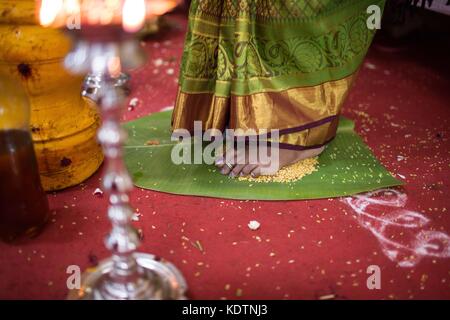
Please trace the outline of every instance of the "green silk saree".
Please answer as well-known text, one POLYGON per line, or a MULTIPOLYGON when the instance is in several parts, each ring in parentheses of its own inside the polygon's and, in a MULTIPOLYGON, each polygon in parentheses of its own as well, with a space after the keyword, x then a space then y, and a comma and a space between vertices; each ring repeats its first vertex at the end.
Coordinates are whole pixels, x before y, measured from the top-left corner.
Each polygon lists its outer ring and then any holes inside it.
POLYGON ((203 130, 212 128, 222 130, 226 128, 261 131, 279 129, 281 147, 300 150, 321 146, 332 140, 336 134, 340 111, 374 35, 375 30, 370 30, 367 25, 367 7, 377 5, 383 10, 385 0, 222 0, 193 0, 190 8, 188 28, 181 67, 178 94, 172 118, 172 129, 184 128, 193 131, 194 121, 202 121, 203 130))

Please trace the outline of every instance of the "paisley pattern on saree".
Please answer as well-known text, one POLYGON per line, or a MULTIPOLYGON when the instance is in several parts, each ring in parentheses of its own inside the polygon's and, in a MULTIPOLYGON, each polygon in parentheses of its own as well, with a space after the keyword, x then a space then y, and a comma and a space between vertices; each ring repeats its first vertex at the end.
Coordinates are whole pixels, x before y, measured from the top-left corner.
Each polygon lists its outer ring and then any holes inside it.
POLYGON ((202 121, 204 130, 211 128, 222 130, 226 128, 263 130, 281 129, 280 143, 285 147, 301 150, 326 144, 335 137, 340 111, 357 72, 369 47, 375 32, 367 27, 368 5, 379 5, 382 9, 386 0, 193 0, 190 9, 188 30, 185 41, 177 99, 172 119, 172 129, 184 128, 192 131, 193 121, 202 121))
MULTIPOLYGON (((257 27, 251 27, 252 21, 258 21, 258 18, 270 19, 271 23, 276 23, 273 28, 294 27, 303 20, 298 19, 291 25, 282 25, 283 21, 300 15, 310 18, 319 16, 324 12, 328 12, 349 2, 345 1, 285 1, 229 0, 221 1, 194 1, 191 10, 191 27, 187 36, 182 62, 181 86, 186 81, 230 82, 257 78, 268 79, 288 75, 300 77, 304 74, 310 74, 332 68, 338 68, 346 65, 354 59, 360 59, 365 53, 371 41, 373 32, 366 27, 367 14, 364 9, 322 34, 284 37, 282 29, 276 38, 257 31, 257 27), (225 23, 221 18, 230 18, 235 19, 238 14, 242 16, 255 16, 255 20, 249 19, 240 23, 235 21, 230 25, 233 32, 222 32, 221 26, 225 23), (208 24, 204 19, 215 17, 216 24, 208 24), (209 32, 196 32, 202 27, 213 29, 209 32), (241 27, 244 31, 238 32, 241 27)), ((185 91, 191 91, 185 87, 185 91)))
POLYGON ((212 17, 219 17, 227 19, 234 19, 243 16, 251 16, 258 20, 289 19, 305 19, 319 16, 323 13, 340 5, 347 1, 339 0, 289 0, 285 1, 263 0, 202 0, 193 2, 190 9, 190 15, 195 15, 199 13, 203 16, 212 17))

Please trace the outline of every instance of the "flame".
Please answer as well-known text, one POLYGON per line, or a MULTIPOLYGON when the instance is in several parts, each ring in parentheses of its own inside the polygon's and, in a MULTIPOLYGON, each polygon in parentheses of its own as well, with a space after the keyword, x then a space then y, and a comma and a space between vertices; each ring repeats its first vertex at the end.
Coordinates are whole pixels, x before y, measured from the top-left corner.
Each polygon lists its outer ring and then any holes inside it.
POLYGON ((122 21, 123 29, 128 32, 135 32, 140 30, 143 26, 145 22, 146 16, 146 0, 125 0, 123 7, 122 16, 122 21))
POLYGON ((148 8, 149 14, 155 16, 159 16, 164 14, 174 9, 181 1, 179 0, 155 0, 157 1, 152 1, 148 3, 148 8))
POLYGON ((63 0, 42 0, 40 9, 39 14, 39 18, 41 25, 45 26, 49 26, 53 24, 63 8, 63 0))
POLYGON ((146 18, 152 16, 159 16, 171 10, 179 4, 182 0, 84 0, 39 0, 40 4, 38 12, 40 24, 44 26, 63 27, 70 17, 76 16, 82 25, 108 25, 121 23, 124 30, 131 33, 138 31, 144 26, 146 18))
POLYGON ((116 56, 109 59, 107 67, 108 68, 108 72, 110 76, 116 78, 120 76, 121 70, 121 62, 119 57, 116 56))
POLYGON ((80 9, 81 11, 79 0, 65 0, 64 2, 65 12, 70 15, 76 14, 80 14, 80 9))

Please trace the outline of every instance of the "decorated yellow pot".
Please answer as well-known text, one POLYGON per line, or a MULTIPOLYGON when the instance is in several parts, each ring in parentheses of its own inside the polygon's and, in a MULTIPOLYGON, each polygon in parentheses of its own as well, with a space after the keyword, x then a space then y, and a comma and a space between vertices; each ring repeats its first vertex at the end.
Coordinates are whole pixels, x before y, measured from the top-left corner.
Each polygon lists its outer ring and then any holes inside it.
POLYGON ((0 0, 0 73, 21 82, 26 90, 31 106, 31 129, 40 171, 42 184, 47 191, 60 189, 75 185, 83 181, 95 172, 101 164, 103 157, 100 147, 96 140, 96 132, 100 121, 95 104, 91 100, 80 97, 82 78, 68 73, 63 66, 63 60, 70 49, 71 43, 60 31, 40 27, 35 17, 35 0, 0 0))

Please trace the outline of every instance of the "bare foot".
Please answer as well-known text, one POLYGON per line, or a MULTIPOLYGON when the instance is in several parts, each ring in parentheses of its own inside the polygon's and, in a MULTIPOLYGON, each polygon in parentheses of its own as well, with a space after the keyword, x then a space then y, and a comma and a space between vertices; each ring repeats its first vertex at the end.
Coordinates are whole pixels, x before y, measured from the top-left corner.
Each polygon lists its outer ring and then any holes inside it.
POLYGON ((248 147, 242 150, 236 150, 234 153, 234 160, 226 159, 226 154, 217 157, 215 164, 220 170, 223 175, 227 175, 231 177, 245 176, 250 175, 255 178, 261 175, 274 175, 282 168, 302 160, 320 155, 325 148, 324 146, 319 148, 299 151, 283 149, 279 149, 279 155, 275 163, 261 163, 258 158, 257 162, 249 160, 249 152, 248 147))

